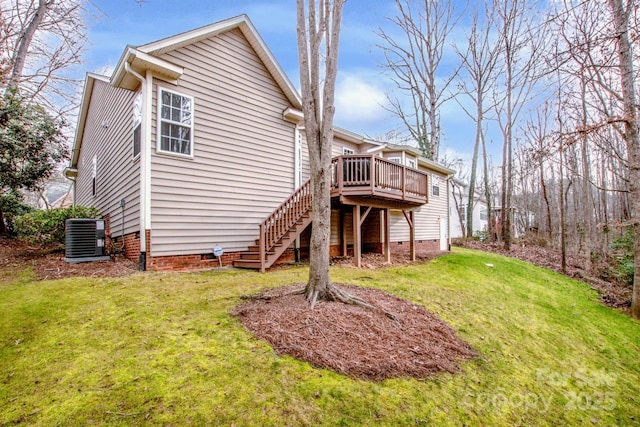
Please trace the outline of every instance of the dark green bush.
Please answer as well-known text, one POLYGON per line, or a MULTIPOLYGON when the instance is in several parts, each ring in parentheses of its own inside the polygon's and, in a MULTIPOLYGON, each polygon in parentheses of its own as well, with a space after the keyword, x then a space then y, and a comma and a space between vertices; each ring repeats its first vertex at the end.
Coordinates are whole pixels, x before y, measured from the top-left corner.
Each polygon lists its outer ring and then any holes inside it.
POLYGON ((23 197, 21 193, 11 189, 9 192, 0 196, 0 207, 1 205, 6 228, 10 236, 14 236, 17 234, 15 230, 14 218, 25 214, 34 210, 30 207, 23 203, 23 197))
POLYGON ((18 217, 14 218, 14 226, 19 238, 33 243, 48 244, 59 244, 64 245, 65 233, 65 220, 72 218, 99 218, 101 217, 97 209, 92 207, 74 206, 75 207, 59 208, 34 211, 18 217))
POLYGON ((610 245, 614 251, 614 257, 616 261, 615 273, 618 278, 628 284, 632 284, 634 275, 634 241, 633 230, 629 229, 610 245))

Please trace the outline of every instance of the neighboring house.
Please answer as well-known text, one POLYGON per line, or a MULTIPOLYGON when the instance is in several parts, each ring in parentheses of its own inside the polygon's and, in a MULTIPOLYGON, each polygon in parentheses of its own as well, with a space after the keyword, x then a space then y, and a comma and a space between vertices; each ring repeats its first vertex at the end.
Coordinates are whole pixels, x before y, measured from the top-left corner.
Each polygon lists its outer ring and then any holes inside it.
MULTIPOLYGON (((116 240, 124 239, 126 256, 139 260, 141 268, 157 270, 199 268, 218 265, 211 248, 218 246, 224 248, 223 263, 264 270, 275 262, 308 250, 311 220, 308 157, 299 95, 249 20, 243 15, 138 47, 127 46, 111 77, 87 74, 70 166, 65 175, 74 180, 76 204, 97 207, 112 224, 111 231, 116 240)), ((362 251, 390 252, 401 250, 436 250, 448 248, 448 182, 451 170, 421 157, 415 149, 376 142, 345 130, 334 129, 333 158, 331 255, 354 254, 357 265, 362 251)))
MULTIPOLYGON (((451 193, 450 196, 450 230, 451 238, 460 238, 465 237, 463 232, 467 226, 467 213, 469 185, 466 183, 457 179, 452 179, 450 186, 451 193)), ((486 199, 482 193, 476 190, 474 193, 472 226, 474 236, 479 232, 488 232, 489 220, 486 199)))
MULTIPOLYGON (((525 235, 530 229, 534 221, 534 215, 530 212, 511 207, 511 237, 514 239, 519 239, 525 236, 525 235)), ((502 208, 499 206, 492 209, 496 233, 494 237, 500 241, 502 238, 502 208)))

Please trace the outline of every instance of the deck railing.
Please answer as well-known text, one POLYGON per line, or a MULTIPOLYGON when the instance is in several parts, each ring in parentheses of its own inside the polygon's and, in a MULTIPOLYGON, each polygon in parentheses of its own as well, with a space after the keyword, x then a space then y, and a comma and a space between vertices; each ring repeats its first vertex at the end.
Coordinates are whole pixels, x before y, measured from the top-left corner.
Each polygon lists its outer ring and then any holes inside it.
POLYGON ((427 173, 372 155, 365 156, 359 155, 346 155, 337 157, 332 160, 332 189, 337 190, 341 194, 346 194, 352 191, 369 189, 372 196, 382 192, 392 198, 397 198, 402 200, 413 199, 423 199, 426 203, 428 194, 427 173))
POLYGON ((260 224, 260 234, 259 243, 261 264, 264 264, 267 252, 275 246, 282 238, 300 219, 304 215, 308 213, 312 206, 312 196, 310 180, 308 180, 300 187, 268 217, 260 224))

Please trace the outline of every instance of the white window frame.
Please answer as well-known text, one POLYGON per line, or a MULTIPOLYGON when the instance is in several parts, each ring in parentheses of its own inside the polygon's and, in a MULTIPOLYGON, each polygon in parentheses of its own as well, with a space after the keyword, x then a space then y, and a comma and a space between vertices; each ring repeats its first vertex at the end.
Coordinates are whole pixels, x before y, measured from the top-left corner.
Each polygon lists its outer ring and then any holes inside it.
POLYGON ((388 161, 402 165, 402 157, 400 156, 392 156, 387 158, 388 161))
POLYGON ((142 148, 142 126, 141 128, 142 120, 142 93, 143 92, 139 91, 134 98, 133 109, 133 121, 132 125, 133 129, 132 138, 132 146, 133 158, 134 160, 140 157, 140 152, 142 148), (135 147, 135 143, 136 131, 138 131, 139 138, 138 145, 138 152, 136 153, 135 147))
POLYGON ((440 195, 440 177, 436 175, 432 175, 432 196, 437 197, 441 196, 440 195), (436 187, 437 189, 437 195, 436 192, 436 187))
POLYGON ((355 154, 355 150, 351 148, 347 147, 343 147, 343 155, 353 155, 355 154))
POLYGON ((407 157, 406 160, 406 166, 415 169, 417 169, 417 164, 416 159, 407 157))
POLYGON ((193 158, 194 148, 194 138, 195 108, 194 97, 162 86, 158 86, 157 97, 157 127, 156 131, 157 135, 157 142, 156 151, 163 154, 181 157, 193 158), (191 104, 191 115, 190 126, 187 126, 181 123, 162 118, 162 92, 167 92, 174 95, 189 99, 191 104), (164 150, 161 148, 162 144, 162 138, 161 127, 163 122, 185 127, 190 127, 190 137, 189 142, 190 148, 189 153, 182 153, 169 150, 164 150))

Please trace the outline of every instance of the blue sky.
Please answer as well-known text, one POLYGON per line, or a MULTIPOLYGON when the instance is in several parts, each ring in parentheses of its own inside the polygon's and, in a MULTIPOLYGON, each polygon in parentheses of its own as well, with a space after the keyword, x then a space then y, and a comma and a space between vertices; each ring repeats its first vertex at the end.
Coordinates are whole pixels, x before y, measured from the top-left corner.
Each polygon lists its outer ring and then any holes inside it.
MULTIPOLYGON (((90 20, 89 44, 85 55, 86 71, 104 72, 115 66, 126 45, 139 45, 241 14, 247 14, 293 83, 298 86, 295 0, 271 0, 267 1, 233 0, 198 1, 194 0, 148 0, 141 4, 131 0, 93 0, 104 14, 90 20)), ((398 120, 382 107, 385 102, 385 93, 392 90, 393 84, 382 72, 379 66, 383 59, 377 44, 379 39, 375 32, 379 27, 394 30, 386 18, 393 14, 393 1, 387 0, 370 1, 360 0, 350 0, 345 3, 341 37, 338 79, 336 91, 336 125, 358 133, 374 137, 395 129, 402 129, 398 120)), ((452 100, 442 111, 443 145, 440 152, 442 156, 446 149, 454 151, 454 155, 469 159, 473 144, 474 126, 452 100)), ((445 59, 456 57, 452 49, 448 49, 445 59)), ((460 36, 464 32, 462 28, 456 31, 460 36)))

